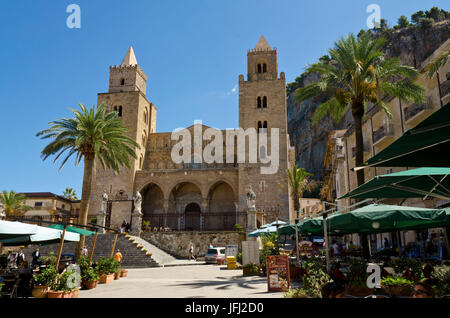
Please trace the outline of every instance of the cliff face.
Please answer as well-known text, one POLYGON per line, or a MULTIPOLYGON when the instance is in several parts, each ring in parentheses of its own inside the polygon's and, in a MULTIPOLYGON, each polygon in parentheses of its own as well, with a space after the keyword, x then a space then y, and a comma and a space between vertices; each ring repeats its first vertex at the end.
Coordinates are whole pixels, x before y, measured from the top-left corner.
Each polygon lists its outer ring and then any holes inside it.
MULTIPOLYGON (((296 162, 296 166, 305 168, 309 172, 314 174, 314 179, 319 180, 323 178, 323 161, 329 134, 333 130, 348 128, 352 123, 352 117, 349 111, 340 122, 336 123, 326 115, 319 123, 312 125, 311 119, 317 107, 322 102, 318 99, 311 99, 301 103, 294 102, 294 93, 290 93, 287 102, 288 130, 290 135, 291 145, 295 146, 296 162)), ((387 42, 383 50, 388 57, 399 57, 402 63, 413 67, 420 68, 422 62, 427 58, 442 44, 450 37, 450 20, 446 20, 435 24, 431 28, 425 29, 418 27, 413 27, 396 30, 392 30, 375 35, 387 38, 387 42)), ((318 79, 317 74, 306 74, 304 81, 304 86, 318 79)))

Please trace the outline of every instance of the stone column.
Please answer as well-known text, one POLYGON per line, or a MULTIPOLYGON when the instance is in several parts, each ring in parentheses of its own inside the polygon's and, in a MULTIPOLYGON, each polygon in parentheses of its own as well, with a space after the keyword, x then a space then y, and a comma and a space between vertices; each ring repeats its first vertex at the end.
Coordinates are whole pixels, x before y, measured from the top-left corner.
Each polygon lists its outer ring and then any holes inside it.
MULTIPOLYGON (((104 211, 99 211, 97 215, 97 225, 104 227, 106 222, 106 212, 104 211)), ((99 233, 105 233, 105 229, 103 228, 99 228, 99 233)))
POLYGON ((140 236, 142 229, 142 219, 143 213, 135 209, 132 213, 132 219, 131 230, 131 234, 132 234, 136 236, 140 236))
MULTIPOLYGON (((247 213, 247 234, 257 229, 257 221, 256 216, 257 218, 257 213, 256 209, 251 207, 252 208, 248 208, 247 213)), ((249 240, 253 240, 256 238, 252 237, 251 237, 247 239, 249 240)))
POLYGON ((167 217, 169 206, 169 201, 168 199, 164 199, 163 205, 164 221, 164 227, 168 226, 167 225, 167 217))
POLYGON ((203 231, 203 213, 207 213, 208 211, 208 200, 204 198, 203 197, 202 202, 200 217, 200 231, 203 231))

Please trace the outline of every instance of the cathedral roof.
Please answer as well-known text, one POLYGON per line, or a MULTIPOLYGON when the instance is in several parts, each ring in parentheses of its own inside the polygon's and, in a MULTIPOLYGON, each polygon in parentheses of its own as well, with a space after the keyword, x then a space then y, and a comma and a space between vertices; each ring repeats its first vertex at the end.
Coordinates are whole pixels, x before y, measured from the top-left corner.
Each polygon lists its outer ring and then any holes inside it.
POLYGON ((260 49, 264 50, 271 49, 271 48, 268 43, 264 36, 265 35, 262 35, 259 40, 255 47, 255 49, 260 49))
POLYGON ((121 66, 126 66, 137 65, 137 61, 132 47, 131 45, 127 52, 121 64, 121 66))

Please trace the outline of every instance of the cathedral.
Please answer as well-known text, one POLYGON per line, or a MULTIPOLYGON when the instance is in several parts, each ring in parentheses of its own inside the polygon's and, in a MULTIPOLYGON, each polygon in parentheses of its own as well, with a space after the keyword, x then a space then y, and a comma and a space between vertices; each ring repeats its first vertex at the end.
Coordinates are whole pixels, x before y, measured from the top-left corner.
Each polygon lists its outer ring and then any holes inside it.
MULTIPOLYGON (((286 90, 285 73, 278 73, 277 49, 271 48, 262 35, 255 47, 247 51, 247 79, 239 74, 239 129, 266 134, 267 144, 255 147, 261 160, 269 157, 278 159, 276 170, 269 173, 262 173, 262 167, 270 165, 267 160, 249 161, 251 148, 248 144, 251 138, 244 135, 246 160, 238 160, 236 143, 225 143, 227 130, 217 130, 223 137, 223 160, 216 162, 205 162, 192 150, 188 161, 180 162, 173 160, 173 147, 179 142, 173 139, 173 132, 156 132, 157 107, 146 96, 147 76, 138 64, 132 46, 119 66, 110 66, 109 92, 98 94, 98 105, 105 103, 109 112, 116 111, 128 130, 128 135, 140 145, 131 169, 121 168, 119 175, 98 165, 90 199, 89 218, 94 218, 101 209, 102 195, 106 192, 109 200, 106 216, 106 226, 119 227, 124 220, 129 222, 132 215, 133 206, 132 195, 138 190, 142 197, 142 219, 150 222, 150 227, 166 227, 181 231, 215 231, 232 230, 236 223, 246 228, 246 197, 249 187, 255 193, 258 225, 271 222, 277 218, 287 220, 293 207, 286 170, 294 165, 294 150, 290 145, 287 129, 286 90), (225 156, 229 153, 235 154, 231 163, 225 156), (278 149, 271 147, 276 143, 278 149)), ((197 123, 185 129, 191 133, 192 144, 200 143, 201 150, 207 147, 208 142, 195 134, 202 136, 210 127, 197 123)))

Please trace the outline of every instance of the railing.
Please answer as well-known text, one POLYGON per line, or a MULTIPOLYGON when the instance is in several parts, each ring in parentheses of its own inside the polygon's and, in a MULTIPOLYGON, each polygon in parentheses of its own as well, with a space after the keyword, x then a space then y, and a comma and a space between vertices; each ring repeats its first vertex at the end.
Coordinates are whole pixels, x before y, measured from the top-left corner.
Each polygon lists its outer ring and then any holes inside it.
POLYGON ((385 124, 375 131, 373 135, 374 143, 375 143, 384 137, 388 136, 392 136, 394 135, 394 131, 393 124, 389 123, 391 124, 385 124))
POLYGON ((415 103, 414 103, 404 109, 405 121, 407 121, 409 120, 419 113, 426 109, 429 109, 430 107, 428 103, 419 104, 415 103))
POLYGON ((71 223, 76 223, 77 219, 68 215, 41 216, 35 215, 37 216, 7 216, 6 219, 12 221, 16 220, 20 220, 20 222, 39 225, 40 226, 44 226, 45 228, 49 224, 44 222, 50 222, 71 223))
POLYGON ((149 227, 152 231, 155 227, 158 229, 167 227, 172 231, 222 231, 233 230, 234 225, 238 223, 245 228, 247 225, 247 214, 242 212, 231 212, 211 213, 189 212, 187 213, 162 213, 146 215, 142 216, 144 221, 149 221, 150 223, 149 227))

